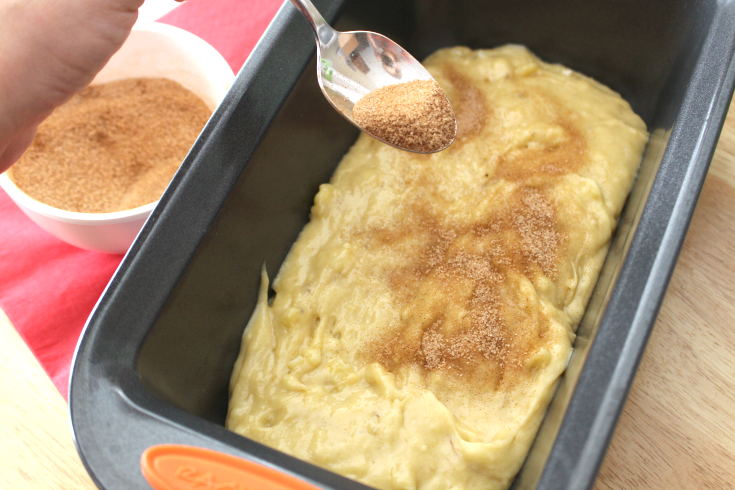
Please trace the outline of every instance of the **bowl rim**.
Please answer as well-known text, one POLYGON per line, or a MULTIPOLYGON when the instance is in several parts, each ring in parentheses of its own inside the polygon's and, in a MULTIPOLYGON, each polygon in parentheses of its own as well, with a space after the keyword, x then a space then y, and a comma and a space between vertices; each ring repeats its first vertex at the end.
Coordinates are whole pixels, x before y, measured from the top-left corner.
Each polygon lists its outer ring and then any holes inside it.
MULTIPOLYGON (((171 25, 154 21, 142 21, 138 20, 131 29, 131 36, 134 31, 152 32, 165 35, 179 40, 186 43, 195 43, 199 49, 205 51, 210 62, 220 65, 221 70, 218 76, 224 76, 228 91, 235 79, 235 74, 227 61, 222 54, 206 41, 200 37, 184 29, 171 25)), ((93 78, 91 83, 95 83, 93 78)))

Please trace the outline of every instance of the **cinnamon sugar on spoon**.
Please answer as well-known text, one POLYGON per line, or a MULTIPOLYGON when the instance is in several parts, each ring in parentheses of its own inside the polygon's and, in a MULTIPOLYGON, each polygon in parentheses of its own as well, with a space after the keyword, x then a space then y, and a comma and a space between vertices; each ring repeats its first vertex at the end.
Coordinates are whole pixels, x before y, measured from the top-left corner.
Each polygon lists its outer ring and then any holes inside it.
POLYGON ((457 129, 455 115, 449 102, 438 84, 432 80, 413 80, 413 81, 385 86, 367 94, 354 105, 352 113, 355 123, 373 136, 391 145, 420 153, 432 153, 442 150, 451 144, 455 137, 457 129))

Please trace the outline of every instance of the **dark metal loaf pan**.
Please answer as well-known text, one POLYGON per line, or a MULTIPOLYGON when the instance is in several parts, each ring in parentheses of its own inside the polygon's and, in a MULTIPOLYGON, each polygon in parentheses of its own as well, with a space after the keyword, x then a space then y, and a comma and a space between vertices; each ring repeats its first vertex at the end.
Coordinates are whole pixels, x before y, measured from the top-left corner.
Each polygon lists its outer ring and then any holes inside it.
MULTIPOLYGON (((148 489, 139 469, 140 454, 149 446, 161 443, 181 443, 216 449, 281 469, 327 489, 354 489, 366 487, 229 432, 223 427, 229 378, 244 328, 255 304, 262 262, 273 277, 305 222, 319 184, 325 182, 358 133, 325 102, 316 84, 313 37, 306 22, 287 1, 241 71, 233 87, 199 138, 90 317, 77 351, 70 389, 71 420, 81 458, 100 489, 148 489)), ((544 60, 561 63, 601 81, 622 94, 646 122, 652 134, 639 175, 625 209, 608 258, 579 331, 574 355, 515 487, 545 489, 587 489, 592 486, 658 312, 721 129, 733 89, 733 51, 735 36, 735 3, 722 1, 580 0, 373 0, 316 1, 326 18, 342 30, 367 29, 387 34, 421 59, 440 47, 461 45, 484 49, 507 43, 524 44, 544 60)))

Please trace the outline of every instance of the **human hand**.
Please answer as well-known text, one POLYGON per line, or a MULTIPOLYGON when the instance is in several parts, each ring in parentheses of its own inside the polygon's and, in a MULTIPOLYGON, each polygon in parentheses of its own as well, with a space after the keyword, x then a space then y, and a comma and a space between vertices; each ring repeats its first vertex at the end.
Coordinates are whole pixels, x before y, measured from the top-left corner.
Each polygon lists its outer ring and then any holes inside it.
POLYGON ((51 112, 89 84, 96 74, 124 42, 137 18, 137 10, 144 0, 0 0, 0 114, 0 173, 10 167, 22 154, 32 141, 38 126, 51 112))

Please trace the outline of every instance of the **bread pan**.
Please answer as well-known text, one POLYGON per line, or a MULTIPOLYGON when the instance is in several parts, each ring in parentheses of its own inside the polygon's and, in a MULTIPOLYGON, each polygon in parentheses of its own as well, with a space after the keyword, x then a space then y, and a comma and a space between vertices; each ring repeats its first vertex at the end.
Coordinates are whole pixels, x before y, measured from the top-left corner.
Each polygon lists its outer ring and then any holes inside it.
MULTIPOLYGON (((70 388, 70 411, 76 443, 83 462, 100 489, 149 489, 138 467, 141 453, 152 444, 179 443, 214 449, 262 463, 327 489, 355 489, 367 487, 227 431, 223 426, 228 398, 228 382, 242 333, 255 304, 262 263, 272 279, 305 222, 319 184, 327 181, 340 159, 357 137, 357 132, 328 105, 317 88, 313 36, 302 16, 286 1, 241 71, 234 85, 191 150, 91 315, 77 349, 70 388)), ((718 1, 594 0, 521 0, 316 0, 317 7, 339 30, 364 29, 385 33, 421 59, 440 47, 460 45, 483 49, 507 43, 524 44, 546 61, 562 63, 602 82, 621 93, 648 124, 651 136, 637 180, 624 210, 610 252, 579 331, 574 354, 514 488, 585 489, 592 487, 658 312, 721 129, 733 90, 733 49, 735 41, 735 3, 718 1)))

